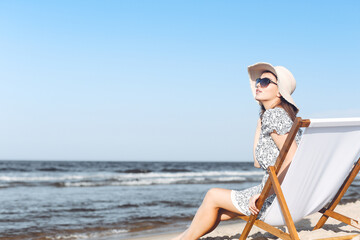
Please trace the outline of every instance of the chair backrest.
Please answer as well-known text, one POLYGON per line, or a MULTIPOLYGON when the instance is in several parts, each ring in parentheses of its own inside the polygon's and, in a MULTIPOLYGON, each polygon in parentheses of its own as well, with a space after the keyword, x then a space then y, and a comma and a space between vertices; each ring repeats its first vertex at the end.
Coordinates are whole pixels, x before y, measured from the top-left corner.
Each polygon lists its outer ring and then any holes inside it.
MULTIPOLYGON (((339 189, 351 170, 354 164, 360 158, 360 118, 344 118, 340 119, 310 119, 310 126, 305 129, 300 143, 290 166, 281 186, 285 199, 294 222, 298 221, 307 216, 320 210, 333 199, 339 189)), ((269 208, 265 217, 264 222, 277 226, 286 224, 284 219, 277 198, 269 208)))

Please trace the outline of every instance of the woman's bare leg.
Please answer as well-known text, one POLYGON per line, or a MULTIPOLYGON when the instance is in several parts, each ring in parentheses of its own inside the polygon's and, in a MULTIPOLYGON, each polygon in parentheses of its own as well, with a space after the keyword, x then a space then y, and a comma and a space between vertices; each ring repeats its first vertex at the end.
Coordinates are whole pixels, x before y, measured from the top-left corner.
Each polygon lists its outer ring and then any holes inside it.
POLYGON ((189 240, 195 240, 208 233, 215 229, 219 222, 224 220, 228 220, 234 218, 235 216, 242 215, 242 213, 238 211, 232 203, 231 198, 231 190, 215 188, 209 190, 205 197, 194 218, 189 228, 181 235, 174 239, 189 240))
MULTIPOLYGON (((220 209, 218 215, 217 221, 214 225, 212 229, 211 229, 206 233, 204 235, 211 232, 217 227, 221 220, 222 221, 226 221, 234 218, 242 214, 235 213, 222 209, 220 209)), ((181 239, 185 234, 188 230, 187 230, 175 238, 171 239, 174 240, 181 240, 181 239)))
POLYGON ((224 209, 220 209, 218 214, 218 218, 216 222, 212 228, 206 233, 204 235, 211 232, 218 226, 221 221, 226 221, 232 219, 241 215, 243 215, 242 214, 231 212, 224 209))
MULTIPOLYGON (((204 234, 204 235, 213 231, 218 225, 221 221, 226 221, 234 218, 237 217, 242 214, 232 212, 222 209, 220 209, 218 213, 218 217, 215 224, 214 225, 208 232, 204 234)), ((188 229, 176 237, 171 240, 181 240, 182 238, 188 230, 188 229)))

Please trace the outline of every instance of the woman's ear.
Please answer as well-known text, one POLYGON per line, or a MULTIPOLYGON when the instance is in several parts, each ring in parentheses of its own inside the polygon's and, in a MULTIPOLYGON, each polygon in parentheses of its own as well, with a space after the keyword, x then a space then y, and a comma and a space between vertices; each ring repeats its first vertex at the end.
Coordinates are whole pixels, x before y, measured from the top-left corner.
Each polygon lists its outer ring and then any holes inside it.
POLYGON ((281 95, 280 92, 277 92, 277 97, 279 97, 280 99, 281 95))

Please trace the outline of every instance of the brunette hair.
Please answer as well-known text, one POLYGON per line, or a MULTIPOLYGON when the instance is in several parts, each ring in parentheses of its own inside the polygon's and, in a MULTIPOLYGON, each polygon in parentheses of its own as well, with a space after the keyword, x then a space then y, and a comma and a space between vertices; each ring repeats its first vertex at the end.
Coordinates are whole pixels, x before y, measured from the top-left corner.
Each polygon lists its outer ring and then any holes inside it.
MULTIPOLYGON (((279 106, 281 106, 287 113, 292 121, 294 122, 296 117, 299 110, 294 106, 288 102, 281 96, 280 99, 280 103, 274 107, 279 106)), ((265 108, 262 104, 261 106, 260 111, 260 117, 261 119, 263 114, 266 110, 265 108)))
MULTIPOLYGON (((294 122, 297 114, 299 110, 294 106, 287 101, 281 96, 280 99, 280 103, 275 106, 281 106, 287 113, 293 122, 294 122)), ((260 117, 261 119, 263 114, 266 110, 265 108, 262 104, 261 106, 260 111, 260 117)), ((277 76, 272 72, 267 70, 262 73, 270 73, 275 76, 275 77, 277 80, 277 76)))

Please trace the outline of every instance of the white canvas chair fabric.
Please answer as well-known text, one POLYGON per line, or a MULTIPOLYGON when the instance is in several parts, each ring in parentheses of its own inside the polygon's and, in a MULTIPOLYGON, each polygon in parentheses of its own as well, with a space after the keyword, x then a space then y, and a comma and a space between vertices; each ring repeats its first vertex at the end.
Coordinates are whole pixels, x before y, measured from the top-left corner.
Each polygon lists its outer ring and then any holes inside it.
MULTIPOLYGON (((311 123, 305 130, 295 155, 281 186, 283 193, 291 215, 294 222, 298 221, 307 216, 318 211, 324 207, 332 200, 351 170, 354 163, 360 158, 360 118, 348 118, 344 119, 310 119, 311 123)), ((274 226, 286 225, 277 197, 269 208, 265 217, 264 222, 274 226)))

